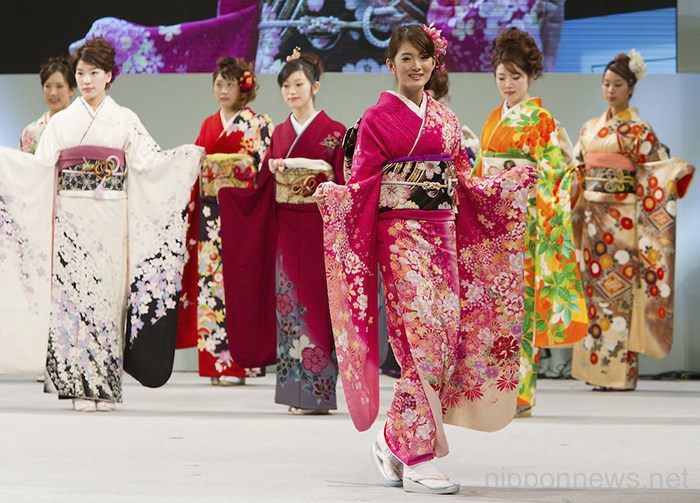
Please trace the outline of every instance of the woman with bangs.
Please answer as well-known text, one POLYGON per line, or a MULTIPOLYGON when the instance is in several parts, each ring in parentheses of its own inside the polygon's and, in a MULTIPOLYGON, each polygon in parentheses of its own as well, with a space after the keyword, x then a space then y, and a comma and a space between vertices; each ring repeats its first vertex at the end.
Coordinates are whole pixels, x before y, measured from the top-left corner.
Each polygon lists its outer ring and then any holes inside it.
POLYGON ((575 172, 571 164, 572 148, 567 133, 543 106, 540 99, 529 96, 529 86, 542 72, 542 56, 533 38, 525 32, 516 28, 509 28, 502 32, 492 44, 492 64, 498 90, 504 100, 489 116, 482 130, 481 148, 472 173, 477 176, 493 176, 518 166, 531 166, 538 172, 538 181, 529 193, 528 228, 524 256, 525 295, 524 300, 525 319, 523 323, 518 401, 518 416, 529 416, 535 403, 535 394, 540 348, 569 345, 583 337, 587 328, 586 308, 574 248, 570 194, 575 172))
POLYGON ((376 274, 378 267, 384 284, 390 343, 402 370, 386 418, 372 447, 372 457, 386 482, 410 492, 449 494, 458 492, 460 486, 439 471, 432 461, 449 453, 443 423, 489 431, 504 427, 515 412, 520 314, 504 315, 506 306, 517 305, 522 296, 522 277, 517 262, 525 228, 525 206, 519 203, 533 179, 529 168, 517 168, 497 177, 469 179, 470 166, 461 143, 460 126, 453 112, 426 93, 427 86, 446 51, 446 42, 435 27, 408 25, 395 29, 386 51, 386 65, 396 78, 396 90, 382 93, 376 105, 365 111, 357 126, 346 134, 345 149, 353 157, 347 164, 349 178, 345 187, 329 182, 321 184, 315 193, 323 214, 326 273, 335 344, 348 407, 357 430, 368 430, 379 412, 376 274), (506 289, 493 289, 496 275, 509 285, 506 289))
POLYGON ((633 49, 629 54, 619 54, 607 65, 603 74, 602 92, 609 108, 600 116, 589 120, 583 125, 575 151, 575 160, 583 179, 582 195, 576 208, 578 236, 583 256, 582 275, 588 307, 589 327, 587 336, 574 346, 572 376, 590 383, 596 391, 635 390, 638 376, 638 352, 660 360, 670 352, 673 337, 675 237, 676 201, 685 195, 695 169, 681 159, 669 158, 668 149, 659 141, 651 127, 630 104, 637 82, 646 74, 646 66, 640 54, 633 49))
POLYGON ((326 415, 336 408, 337 367, 332 336, 324 267, 322 220, 312 196, 318 184, 328 180, 344 183, 342 141, 346 127, 316 108, 315 101, 320 89, 323 66, 319 57, 312 53, 301 54, 297 48, 282 67, 277 77, 282 97, 290 109, 289 117, 275 128, 262 168, 257 189, 247 192, 228 191, 221 199, 223 223, 230 219, 232 231, 224 236, 225 248, 236 243, 251 251, 230 257, 234 262, 225 279, 226 293, 248 280, 251 285, 233 306, 230 326, 234 337, 240 341, 236 354, 260 365, 277 364, 275 402, 286 406, 293 415, 326 415), (242 334, 240 329, 247 319, 257 323, 258 331, 254 334, 242 334), (245 260, 255 253, 256 260, 245 260))

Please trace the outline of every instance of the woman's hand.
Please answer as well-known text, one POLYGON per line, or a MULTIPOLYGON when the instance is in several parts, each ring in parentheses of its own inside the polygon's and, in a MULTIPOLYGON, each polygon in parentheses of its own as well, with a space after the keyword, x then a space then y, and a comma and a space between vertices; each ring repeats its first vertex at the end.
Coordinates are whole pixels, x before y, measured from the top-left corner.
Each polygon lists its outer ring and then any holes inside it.
POLYGON ((318 185, 312 197, 312 198, 319 206, 323 206, 325 203, 325 193, 326 187, 332 184, 332 182, 325 182, 318 185))
POLYGON ((268 165, 269 163, 269 168, 272 173, 281 172, 286 168, 284 161, 284 159, 279 158, 281 159, 270 159, 268 165))

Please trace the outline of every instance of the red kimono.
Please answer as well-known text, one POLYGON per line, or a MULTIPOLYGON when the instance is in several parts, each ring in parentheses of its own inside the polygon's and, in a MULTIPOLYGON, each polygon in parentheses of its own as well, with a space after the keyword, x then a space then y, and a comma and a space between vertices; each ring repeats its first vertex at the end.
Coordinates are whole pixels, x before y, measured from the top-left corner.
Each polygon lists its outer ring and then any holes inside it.
MULTIPOLYGON (((183 294, 181 298, 178 340, 178 347, 189 347, 197 345, 199 352, 199 372, 201 376, 215 377, 224 376, 245 377, 247 371, 232 360, 226 329, 220 231, 219 206, 216 195, 209 192, 204 192, 202 181, 193 193, 190 216, 190 230, 187 243, 188 259, 183 276, 183 294)), ((245 107, 226 127, 219 111, 203 121, 196 144, 204 147, 210 159, 212 154, 246 154, 249 166, 240 170, 234 167, 237 184, 244 187, 254 187, 255 172, 269 145, 273 126, 268 115, 260 115, 245 107)), ((209 174, 203 172, 203 178, 209 174)))
POLYGON ((226 295, 229 300, 227 323, 234 359, 245 366, 264 366, 277 361, 276 403, 307 409, 335 409, 337 371, 325 278, 322 221, 318 208, 311 198, 317 184, 327 180, 343 183, 343 153, 341 144, 346 128, 321 111, 298 136, 289 118, 275 129, 266 158, 261 167, 256 190, 221 190, 220 197, 222 216, 222 237, 224 242, 225 284, 226 295), (284 172, 273 177, 268 166, 268 159, 286 158, 287 164, 284 172))

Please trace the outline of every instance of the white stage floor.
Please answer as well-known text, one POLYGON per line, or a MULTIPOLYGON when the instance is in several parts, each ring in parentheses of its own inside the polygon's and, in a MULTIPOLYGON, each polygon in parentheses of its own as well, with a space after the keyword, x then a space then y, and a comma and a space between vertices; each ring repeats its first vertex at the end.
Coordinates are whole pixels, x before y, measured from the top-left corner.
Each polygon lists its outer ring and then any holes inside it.
POLYGON ((369 455, 370 445, 384 419, 384 411, 391 395, 392 380, 382 376, 382 408, 376 424, 369 432, 355 432, 339 389, 339 411, 327 417, 291 416, 283 406, 274 404, 274 375, 252 380, 244 387, 215 387, 193 373, 177 373, 165 387, 155 390, 143 388, 127 377, 125 385, 125 402, 113 413, 79 413, 69 410, 70 403, 42 393, 42 385, 33 380, 0 376, 0 502, 242 502, 283 502, 420 501, 519 502, 599 503, 604 502, 700 502, 700 381, 641 381, 637 392, 594 393, 578 381, 541 380, 537 406, 532 418, 516 419, 501 432, 483 433, 447 426, 451 454, 436 464, 463 487, 455 496, 414 495, 384 485, 369 455))

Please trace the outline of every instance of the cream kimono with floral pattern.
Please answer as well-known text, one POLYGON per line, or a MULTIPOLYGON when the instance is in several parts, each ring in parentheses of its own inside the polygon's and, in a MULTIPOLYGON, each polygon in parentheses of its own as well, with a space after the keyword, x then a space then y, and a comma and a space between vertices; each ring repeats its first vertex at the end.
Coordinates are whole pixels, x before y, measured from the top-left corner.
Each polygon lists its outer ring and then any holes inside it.
POLYGON ((583 177, 583 194, 577 207, 577 228, 581 230, 579 240, 583 255, 582 274, 588 307, 589 323, 587 336, 574 347, 572 376, 597 386, 618 389, 635 389, 638 375, 638 352, 662 359, 671 348, 673 334, 674 274, 677 202, 686 192, 694 171, 693 167, 680 159, 668 158, 667 148, 660 143, 648 123, 639 117, 636 109, 629 108, 612 117, 606 113, 585 123, 576 146, 576 159, 583 177))

